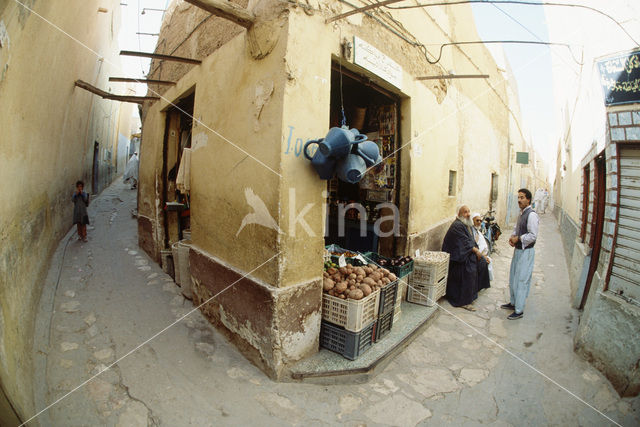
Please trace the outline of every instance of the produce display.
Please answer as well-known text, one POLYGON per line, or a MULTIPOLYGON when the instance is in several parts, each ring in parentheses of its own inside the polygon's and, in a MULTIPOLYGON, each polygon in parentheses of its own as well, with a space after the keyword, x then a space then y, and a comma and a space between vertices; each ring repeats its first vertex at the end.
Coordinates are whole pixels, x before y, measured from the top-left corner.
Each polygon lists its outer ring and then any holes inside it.
POLYGON ((413 260, 410 256, 401 256, 396 258, 388 259, 382 258, 378 261, 378 265, 385 267, 388 266, 399 267, 409 263, 413 260))
POLYGON ((445 252, 427 251, 416 257, 415 260, 420 261, 424 261, 432 263, 438 263, 450 260, 449 259, 449 254, 445 252))
POLYGON ((350 299, 359 300, 366 297, 372 293, 397 279, 396 275, 384 268, 372 264, 364 266, 355 266, 348 264, 344 267, 337 268, 332 266, 324 269, 323 278, 323 291, 332 296, 344 299, 350 299))
POLYGON ((334 251, 330 251, 331 255, 338 256, 344 255, 344 256, 348 258, 355 257, 359 255, 358 253, 352 252, 347 250, 347 251, 342 252, 334 251))

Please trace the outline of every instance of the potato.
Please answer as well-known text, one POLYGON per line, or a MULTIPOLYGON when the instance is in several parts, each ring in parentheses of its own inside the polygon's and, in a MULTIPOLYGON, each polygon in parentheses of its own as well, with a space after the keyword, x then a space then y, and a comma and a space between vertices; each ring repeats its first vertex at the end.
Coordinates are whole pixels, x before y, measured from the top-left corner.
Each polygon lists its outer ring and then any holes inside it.
POLYGON ((381 279, 384 285, 391 283, 391 279, 390 281, 388 277, 385 277, 381 279))
POLYGON ((323 273, 323 277, 327 278, 331 276, 326 272, 328 271, 324 271, 323 273))
POLYGON ((336 283, 332 280, 328 278, 325 278, 323 281, 323 289, 324 291, 328 291, 334 288, 335 284, 336 283))
POLYGON ((330 276, 334 275, 339 272, 338 271, 338 270, 332 267, 328 269, 327 272, 330 276))
POLYGON ((342 293, 337 296, 342 299, 346 299, 346 298, 345 294, 342 293))
POLYGON ((364 295, 363 291, 359 289, 354 289, 356 290, 351 291, 349 295, 349 298, 356 300, 358 300, 362 299, 364 295))
POLYGON ((347 282, 342 281, 342 282, 337 283, 335 286, 336 291, 339 293, 343 293, 347 288, 347 282))
POLYGON ((352 279, 355 280, 357 277, 358 276, 354 273, 350 273, 352 274, 349 274, 348 279, 352 279))
POLYGON ((347 273, 347 267, 340 267, 338 270, 341 274, 346 275, 347 273))
POLYGON ((332 290, 329 290, 328 294, 332 296, 335 296, 335 292, 334 289, 330 289, 332 290))
POLYGON ((391 273, 390 272, 390 271, 384 268, 381 268, 379 271, 384 275, 382 276, 386 276, 391 273))
POLYGON ((379 287, 383 287, 383 283, 381 279, 376 282, 376 283, 379 287))
POLYGON ((370 269, 374 270, 374 271, 378 269, 378 266, 375 264, 369 264, 370 269))
POLYGON ((356 277, 356 281, 357 283, 361 283, 365 277, 364 275, 357 275, 356 277))
POLYGON ((370 276, 368 277, 377 282, 382 277, 383 277, 381 273, 377 272, 373 272, 373 273, 369 275, 370 276))
POLYGON ((354 267, 354 272, 356 275, 360 275, 364 276, 365 274, 365 270, 361 267, 356 267, 355 269, 354 267))
POLYGON ((360 289, 361 289, 365 297, 370 295, 372 292, 372 290, 370 286, 366 284, 360 284, 359 290, 360 289))
POLYGON ((388 279, 389 277, 390 281, 394 281, 397 280, 397 276, 395 274, 391 273, 388 275, 388 279))
POLYGON ((374 270, 370 267, 363 267, 363 269, 365 273, 365 275, 371 274, 373 271, 374 270))
POLYGON ((369 277, 363 279, 362 283, 372 286, 375 285, 376 281, 369 277))

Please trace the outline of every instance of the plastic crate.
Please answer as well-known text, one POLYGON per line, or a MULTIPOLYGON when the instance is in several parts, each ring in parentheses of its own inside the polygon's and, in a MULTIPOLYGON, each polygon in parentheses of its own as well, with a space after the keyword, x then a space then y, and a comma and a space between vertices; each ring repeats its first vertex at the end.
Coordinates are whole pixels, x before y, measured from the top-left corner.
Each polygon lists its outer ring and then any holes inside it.
POLYGON ((351 360, 355 360, 373 345, 377 322, 375 321, 366 326, 359 332, 352 332, 322 320, 320 335, 320 346, 340 354, 346 358, 351 360))
POLYGON ((375 320, 378 314, 380 291, 377 290, 361 300, 343 299, 323 293, 322 308, 322 318, 327 321, 344 328, 349 331, 358 332, 375 320))
POLYGON ((399 320, 401 316, 402 311, 401 309, 401 305, 397 305, 395 309, 394 308, 394 312, 393 321, 395 325, 399 320))
POLYGON ((392 266, 392 270, 397 277, 400 278, 406 277, 407 275, 411 274, 414 268, 414 262, 413 260, 408 263, 402 266, 392 266))
POLYGON ((429 285, 432 284, 440 283, 442 278, 447 276, 448 272, 449 258, 449 254, 445 252, 436 252, 442 256, 443 256, 444 260, 437 262, 433 262, 420 259, 419 258, 414 260, 414 266, 411 281, 429 285))
MULTIPOLYGON (((330 245, 325 247, 326 250, 332 252, 330 251, 342 253, 348 251, 353 253, 357 253, 356 251, 352 251, 348 250, 336 245, 330 245)), ((366 264, 359 260, 354 257, 345 257, 346 264, 350 264, 354 266, 361 266, 366 264)), ((340 255, 335 255, 331 254, 330 257, 331 261, 335 264, 339 264, 340 255)))
MULTIPOLYGON (((365 260, 369 263, 373 263, 379 266, 379 262, 381 259, 388 260, 388 258, 382 256, 375 252, 363 252, 365 253, 361 253, 361 254, 365 260)), ((383 266, 383 267, 389 269, 391 272, 391 266, 389 265, 385 265, 387 266, 383 266)))
POLYGON ((378 342, 387 335, 388 335, 392 328, 394 323, 394 311, 390 311, 389 313, 379 316, 376 327, 375 333, 375 337, 374 342, 378 342))
POLYGON ((380 292, 379 304, 378 315, 379 317, 383 315, 393 311, 396 304, 397 293, 399 281, 397 280, 386 285, 379 290, 380 292))
POLYGON ((426 284, 412 280, 409 283, 407 295, 407 301, 414 303, 431 307, 441 298, 446 294, 447 274, 435 284, 426 284))

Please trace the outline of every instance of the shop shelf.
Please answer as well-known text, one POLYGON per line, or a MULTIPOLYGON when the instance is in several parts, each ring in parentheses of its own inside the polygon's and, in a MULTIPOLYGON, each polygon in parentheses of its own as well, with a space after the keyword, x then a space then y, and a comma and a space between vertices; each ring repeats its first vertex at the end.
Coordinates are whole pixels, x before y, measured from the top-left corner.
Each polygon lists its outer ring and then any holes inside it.
POLYGON ((379 316, 376 327, 375 336, 375 342, 379 341, 384 337, 391 331, 394 321, 394 311, 390 311, 389 313, 379 316))
POLYGON ((417 258, 414 261, 413 272, 411 276, 411 281, 426 285, 430 285, 440 283, 441 279, 448 275, 449 254, 445 252, 434 252, 433 254, 442 259, 441 261, 427 261, 423 259, 417 258))
POLYGON ((407 295, 407 301, 414 303, 431 307, 441 298, 446 294, 447 275, 446 274, 435 284, 427 284, 420 282, 414 281, 412 275, 409 284, 407 295))
POLYGON ((377 318, 379 305, 380 291, 377 290, 361 300, 343 299, 323 293, 322 308, 322 318, 327 321, 342 327, 351 332, 358 332, 368 325, 377 318))
POLYGON ((396 300, 398 289, 399 280, 397 280, 388 284, 380 289, 380 293, 378 315, 381 316, 388 313, 393 311, 396 304, 396 300))
POLYGON ((358 332, 353 332, 337 326, 325 321, 321 321, 320 342, 320 346, 340 354, 346 358, 352 360, 356 359, 365 352, 373 345, 377 322, 375 320, 358 332))

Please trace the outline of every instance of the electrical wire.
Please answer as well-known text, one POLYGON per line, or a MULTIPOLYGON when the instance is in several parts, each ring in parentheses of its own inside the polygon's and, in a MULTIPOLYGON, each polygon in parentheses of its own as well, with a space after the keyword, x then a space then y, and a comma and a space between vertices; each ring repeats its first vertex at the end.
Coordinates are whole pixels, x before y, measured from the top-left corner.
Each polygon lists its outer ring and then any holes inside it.
POLYGON ((439 52, 438 56, 434 62, 430 61, 427 57, 427 61, 432 64, 436 64, 440 61, 442 56, 443 48, 447 46, 451 46, 477 44, 529 44, 536 45, 559 46, 563 46, 567 48, 571 54, 572 58, 578 65, 582 65, 582 63, 576 59, 571 49, 571 45, 565 43, 547 42, 539 41, 517 40, 492 40, 486 41, 480 40, 478 41, 471 41, 451 42, 440 44, 439 52))
MULTIPOLYGON (((491 3, 494 7, 525 30, 526 31, 540 41, 545 41, 517 19, 496 4, 495 3, 491 3)), ((564 56, 559 55, 557 56, 570 67, 570 64, 565 60, 564 56)), ((577 76, 578 72, 572 70, 577 76)), ((584 63, 578 63, 581 67, 584 63)), ((552 50, 551 52, 557 54, 557 53, 552 50)), ((574 57, 574 62, 578 62, 575 59, 574 57)), ((573 57, 573 53, 571 51, 572 55, 573 57)))
POLYGON ((599 14, 606 17, 617 25, 636 45, 640 45, 640 43, 623 27, 621 23, 611 16, 600 10, 589 6, 576 4, 547 2, 529 2, 518 0, 459 0, 461 1, 443 2, 439 3, 423 4, 404 6, 394 6, 384 5, 385 8, 392 9, 406 9, 421 8, 435 6, 444 6, 476 3, 493 4, 511 4, 531 6, 548 6, 569 7, 585 9, 599 14))

